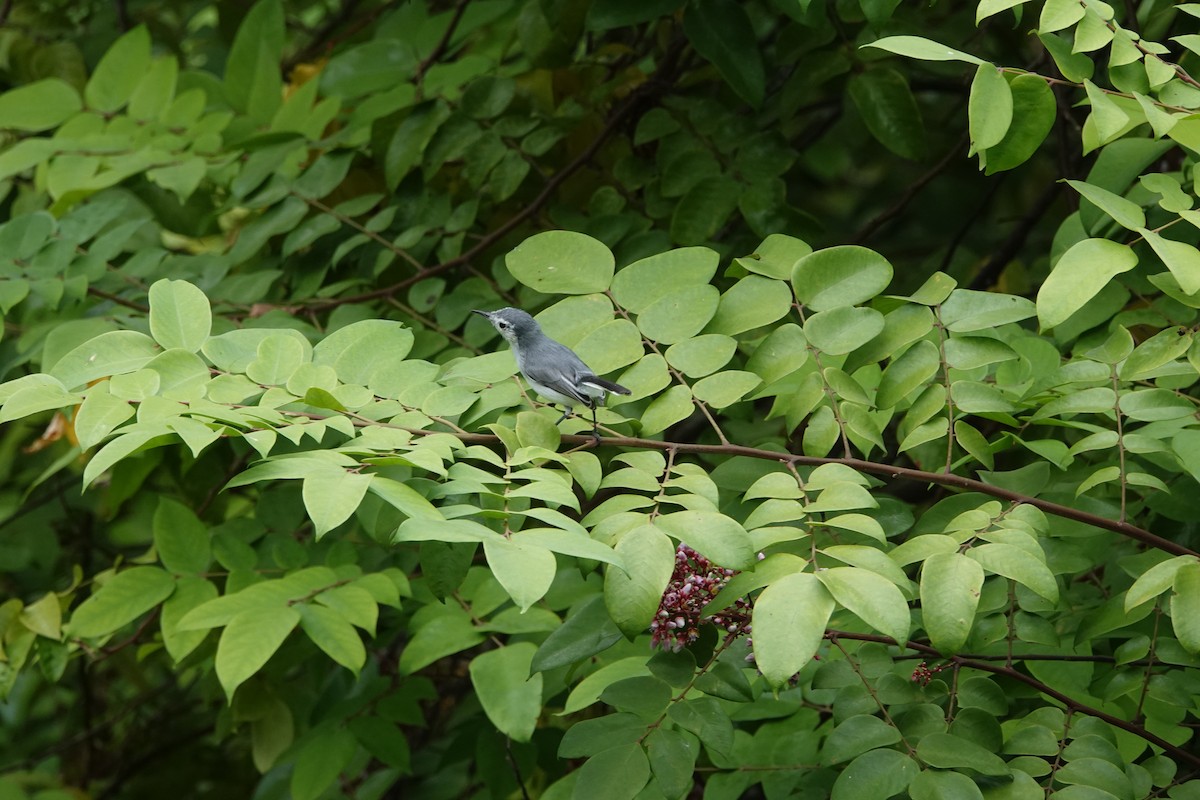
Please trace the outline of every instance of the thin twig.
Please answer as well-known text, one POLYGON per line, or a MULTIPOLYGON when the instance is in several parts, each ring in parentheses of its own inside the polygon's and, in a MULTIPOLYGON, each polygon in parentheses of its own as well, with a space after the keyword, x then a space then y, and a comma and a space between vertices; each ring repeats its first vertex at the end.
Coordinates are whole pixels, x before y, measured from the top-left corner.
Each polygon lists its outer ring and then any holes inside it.
POLYGON ((1057 701, 1070 710, 1097 718, 1153 744, 1177 759, 1200 767, 1200 756, 1177 746, 1138 725, 1082 703, 1040 681, 1013 668, 965 658, 960 656, 944 656, 934 647, 913 642, 901 645, 890 637, 874 634, 853 633, 829 629, 825 634, 825 638, 833 642, 843 638, 880 643, 915 649, 948 661, 957 665, 1009 678, 1025 684, 1057 701))

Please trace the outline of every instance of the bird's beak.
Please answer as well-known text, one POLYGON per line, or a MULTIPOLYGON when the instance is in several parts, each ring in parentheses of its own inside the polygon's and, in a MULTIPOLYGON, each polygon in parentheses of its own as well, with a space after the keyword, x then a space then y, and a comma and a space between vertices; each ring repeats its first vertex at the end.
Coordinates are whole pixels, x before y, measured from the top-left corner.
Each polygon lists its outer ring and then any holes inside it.
POLYGON ((491 312, 476 309, 471 312, 490 320, 491 316, 491 312))

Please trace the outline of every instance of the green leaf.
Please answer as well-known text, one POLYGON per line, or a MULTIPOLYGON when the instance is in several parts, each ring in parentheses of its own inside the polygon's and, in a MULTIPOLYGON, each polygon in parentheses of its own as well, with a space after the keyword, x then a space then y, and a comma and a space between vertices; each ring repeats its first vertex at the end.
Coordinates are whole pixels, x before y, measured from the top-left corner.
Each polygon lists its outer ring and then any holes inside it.
POLYGON ((225 63, 224 92, 234 107, 260 123, 268 125, 282 103, 282 78, 280 70, 285 35, 283 10, 279 0, 260 0, 247 13, 237 31, 225 63))
POLYGON ((681 341, 668 348, 664 354, 668 363, 688 377, 699 378, 711 374, 729 362, 737 348, 737 341, 729 336, 718 334, 705 334, 681 341))
POLYGON ((743 100, 756 108, 762 104, 765 92, 765 73, 758 41, 747 12, 734 0, 694 0, 687 4, 683 19, 683 29, 688 39, 697 52, 714 65, 726 81, 743 100))
POLYGON ((673 344, 688 340, 700 332, 713 318, 719 307, 720 293, 716 287, 706 284, 683 287, 663 296, 637 315, 637 325, 645 337, 662 344, 673 344))
POLYGON ((368 487, 370 491, 409 517, 435 519, 443 519, 441 512, 424 497, 404 483, 376 474, 368 487))
POLYGON ((944 769, 967 768, 985 775, 1009 776, 1009 768, 999 756, 976 743, 965 738, 945 733, 932 733, 922 737, 917 747, 917 756, 928 765, 944 769))
POLYGON ((1127 590, 1124 602, 1124 608, 1127 613, 1137 606, 1157 597, 1173 585, 1177 574, 1183 566, 1198 563, 1195 556, 1177 556, 1154 565, 1137 578, 1132 586, 1127 590))
POLYGON ((926 339, 911 347, 885 369, 880 380, 875 403, 880 409, 893 407, 918 388, 924 386, 937 372, 941 365, 941 357, 936 345, 926 339))
POLYGON ((785 316, 791 308, 792 296, 787 284, 782 281, 751 275, 741 279, 721 296, 719 305, 707 329, 711 333, 734 335, 767 325, 785 316))
POLYGON ((613 319, 590 332, 573 347, 577 354, 598 374, 603 375, 639 361, 644 355, 644 347, 637 329, 632 323, 625 319, 613 319))
POLYGON ((394 542, 431 541, 454 542, 480 542, 501 538, 500 535, 480 523, 465 519, 447 520, 437 520, 425 518, 412 518, 401 524, 392 538, 394 542))
POLYGON ((834 599, 818 579, 810 573, 793 573, 771 583, 760 595, 754 605, 752 616, 755 662, 770 686, 782 687, 813 658, 821 644, 827 623, 834 608, 834 599))
POLYGON ((922 158, 927 144, 923 120, 907 81, 901 73, 889 67, 881 67, 855 74, 848 83, 849 94, 870 133, 884 146, 901 157, 913 160, 922 158))
POLYGON ((724 176, 708 176, 700 179, 693 185, 675 207, 670 224, 670 235, 672 240, 684 245, 697 245, 713 238, 736 209, 742 185, 724 176))
POLYGON ((968 638, 974 619, 984 579, 984 573, 979 563, 957 552, 933 554, 926 559, 922 568, 920 588, 922 623, 933 645, 944 653, 953 653, 962 648, 968 638))
POLYGON ((88 107, 93 110, 108 113, 114 112, 124 106, 149 70, 151 61, 151 38, 145 25, 139 25, 116 40, 100 60, 88 81, 84 94, 88 107))
POLYGON ((641 746, 636 743, 625 743, 601 751, 587 760, 579 769, 572 800, 634 800, 649 781, 651 775, 649 761, 641 746))
POLYGON ((134 331, 123 330, 106 332, 74 348, 57 361, 47 372, 58 379, 68 389, 78 388, 102 377, 132 372, 144 366, 160 352, 153 340, 144 334, 134 331))
POLYGON ((702 511, 682 511, 659 516, 654 523, 673 537, 692 548, 720 566, 737 570, 748 569, 754 562, 754 554, 750 536, 740 524, 724 514, 702 511))
POLYGON ((841 306, 814 314, 806 320, 803 328, 805 337, 812 346, 825 353, 836 355, 843 355, 852 352, 870 341, 884 329, 884 316, 873 308, 841 306))
POLYGON ((316 800, 335 782, 342 771, 346 769, 357 750, 357 743, 354 735, 347 729, 337 726, 328 726, 317 730, 305 745, 298 750, 290 782, 290 793, 292 800, 316 800))
POLYGON ((176 585, 167 571, 154 567, 134 567, 113 575, 95 590, 92 595, 75 609, 66 628, 70 636, 81 638, 93 638, 103 636, 123 627, 151 609, 170 596, 176 585))
POLYGON ((658 787, 666 797, 682 797, 693 787, 695 764, 699 749, 694 739, 686 737, 677 731, 660 727, 650 732, 644 741, 652 772, 658 787))
POLYGON ((360 716, 349 720, 349 727, 361 746, 383 763, 406 773, 410 771, 411 754, 407 739, 399 726, 386 719, 376 716, 360 716))
POLYGON ((5 397, 0 422, 10 422, 43 411, 79 404, 84 398, 66 391, 58 380, 50 376, 39 373, 22 377, 5 385, 13 391, 5 397))
POLYGON ((972 547, 967 551, 967 555, 980 563, 985 570, 1014 580, 1052 603, 1057 602, 1059 595, 1057 582, 1048 567, 1040 560, 1026 551, 1012 544, 1000 543, 990 543, 972 547))
POLYGON ((611 566, 605 571, 604 596, 609 615, 625 635, 631 638, 637 634, 646 632, 658 608, 663 593, 674 569, 675 549, 670 539, 655 526, 647 524, 634 528, 621 537, 614 549, 625 565, 624 570, 611 566))
POLYGON ((1141 228, 1137 231, 1151 247, 1178 281, 1183 292, 1190 295, 1200 292, 1200 251, 1195 246, 1169 239, 1145 228, 1141 228))
POLYGON ((1084 54, 1073 52, 1069 40, 1057 35, 1045 33, 1040 33, 1038 37, 1052 57, 1059 70, 1067 80, 1080 83, 1092 76, 1095 66, 1093 60, 1084 54))
POLYGON ((1116 276, 1132 269, 1137 263, 1137 257, 1132 247, 1105 239, 1088 238, 1076 243, 1060 258, 1038 292, 1036 306, 1041 329, 1048 329, 1063 323, 1077 311, 1082 308, 1116 276))
POLYGON ((237 688, 262 668, 300 621, 300 614, 294 607, 264 602, 261 606, 240 613, 231 620, 222 633, 218 645, 215 658, 215 671, 230 703, 237 688))
POLYGON ((1041 77, 1033 75, 1017 75, 1010 83, 1012 98, 1012 122, 1001 141, 987 150, 986 155, 985 173, 989 175, 1012 169, 1026 162, 1043 143, 1053 127, 1057 116, 1057 107, 1052 90, 1041 77))
POLYGON ((208 634, 209 628, 186 630, 179 628, 179 622, 190 610, 218 597, 217 587, 206 579, 195 577, 183 577, 177 580, 174 591, 162 605, 161 620, 160 627, 165 648, 173 660, 177 664, 198 647, 208 634))
POLYGON ((1086 78, 1083 82, 1089 100, 1091 104, 1091 113, 1088 121, 1094 125, 1100 144, 1106 143, 1117 136, 1130 122, 1130 118, 1106 92, 1086 78))
POLYGON ((619 270, 612 280, 612 295, 617 304, 629 311, 640 314, 660 299, 684 286, 707 285, 715 274, 720 262, 720 256, 714 251, 705 247, 681 247, 638 260, 619 270))
MULTIPOLYGON (((109 382, 105 381, 90 388, 83 402, 76 413, 74 423, 75 432, 80 448, 86 450, 99 443, 123 422, 135 414, 130 402, 111 396, 109 382)), ((9 412, 9 405, 5 404, 5 417, 9 412)), ((13 411, 18 408, 14 404, 13 411)))
MULTIPOLYGON (((343 585, 322 591, 314 598, 317 602, 337 612, 351 625, 361 628, 374 637, 379 611, 378 603, 372 593, 362 586, 352 585, 343 585)), ((379 577, 384 578, 381 574, 375 573, 379 577)), ((395 605, 395 598, 390 598, 395 605)), ((389 583, 388 578, 383 579, 389 583)))
POLYGON ((199 351, 211 332, 211 311, 208 300, 204 293, 192 284, 182 280, 159 279, 149 289, 150 313, 149 322, 151 333, 157 343, 165 349, 178 348, 194 353, 199 351))
MULTIPOLYGON (((970 777, 960 772, 932 770, 927 769, 919 773, 913 780, 909 787, 909 794, 912 800, 943 800, 948 797, 957 800, 983 800, 984 796, 979 787, 970 777)), ((1014 787, 1021 782, 1018 778, 1011 783, 1005 787, 1014 787)), ((1027 798, 1032 797, 1028 786, 1022 796, 1027 798)), ((1019 798, 1016 793, 1004 797, 1019 798)), ((1037 784, 1033 784, 1033 788, 1040 789, 1037 784)), ((1031 784, 1033 779, 1026 776, 1031 784)))
POLYGON ((496 578, 519 608, 523 612, 543 597, 554 579, 556 572, 556 560, 552 552, 529 542, 521 541, 524 537, 519 534, 509 539, 499 538, 485 540, 483 544, 488 564, 496 578))
MULTIPOLYGON (((413 107, 397 127, 384 156, 384 173, 387 187, 394 191, 401 181, 419 164, 434 135, 450 113, 443 100, 432 100, 413 107)), ((378 50, 380 44, 389 45, 383 49, 386 59, 404 53, 404 48, 400 48, 389 42, 372 42, 378 50)), ((345 57, 356 50, 352 48, 341 55, 345 57)), ((323 79, 328 77, 327 71, 322 74, 323 79)), ((336 59, 328 67, 335 66, 336 59)))
POLYGON ((961 61, 978 65, 987 63, 978 58, 922 37, 910 36, 889 36, 862 46, 878 48, 897 54, 920 60, 935 61, 961 61))
POLYGON ((326 470, 321 470, 303 478, 302 495, 305 507, 314 525, 315 536, 318 540, 326 533, 349 519, 358 508, 373 478, 371 474, 352 473, 333 466, 326 470))
POLYGON ((822 746, 821 755, 821 763, 827 765, 834 765, 851 760, 865 752, 897 743, 901 740, 900 732, 896 728, 878 717, 860 714, 848 718, 838 724, 829 735, 822 746))
POLYGON ((1192 345, 1192 336, 1189 330, 1178 328, 1167 328, 1139 344, 1118 368, 1119 377, 1126 380, 1142 380, 1153 375, 1155 371, 1184 355, 1192 345))
POLYGON ((237 373, 244 373, 250 364, 257 359, 259 345, 265 340, 274 336, 283 336, 293 339, 301 348, 303 355, 301 361, 311 361, 313 348, 303 334, 296 330, 263 328, 259 329, 244 328, 232 330, 209 338, 201 348, 203 354, 220 370, 237 373))
POLYGON ((340 614, 328 607, 311 603, 300 603, 291 607, 299 612, 301 629, 327 656, 357 675, 366 661, 366 650, 358 634, 350 622, 340 614))
POLYGON ((1172 627, 1181 644, 1191 653, 1200 652, 1200 564, 1194 562, 1181 565, 1175 575, 1170 603, 1172 627))
POLYGON ((969 132, 973 150, 977 152, 986 150, 1000 143, 1008 131, 1013 121, 1014 100, 1012 90, 1001 72, 992 64, 985 63, 979 65, 971 85, 968 108, 969 132))
POLYGON ((1066 180, 1067 183, 1089 201, 1103 211, 1120 225, 1130 230, 1139 230, 1145 227, 1146 221, 1144 212, 1139 205, 1121 196, 1099 186, 1080 181, 1066 180))
POLYGON ((209 532, 206 527, 191 509, 176 500, 161 495, 153 519, 153 533, 156 552, 164 567, 177 574, 201 573, 207 570, 212 558, 209 532))
POLYGON ((680 727, 695 734, 707 749, 721 755, 729 755, 734 745, 734 731, 729 715, 723 706, 715 698, 704 697, 673 703, 668 710, 668 716, 680 727))
POLYGON ((528 544, 566 555, 605 562, 624 568, 623 562, 613 549, 604 544, 581 533, 572 533, 568 531, 549 528, 526 528, 514 534, 510 541, 522 544, 528 544))
POLYGON ((1036 308, 1033 302, 1024 298, 1011 295, 962 289, 955 289, 941 307, 941 320, 950 331, 958 333, 982 330, 1022 320, 1035 315, 1036 308))
POLYGON ((540 672, 531 674, 531 662, 537 648, 532 642, 519 642, 482 653, 471 660, 469 669, 472 685, 488 719, 503 734, 518 742, 528 742, 534 732, 542 707, 543 678, 540 672))
POLYGON ((796 297, 809 308, 820 311, 861 304, 885 290, 892 279, 893 271, 891 264, 878 253, 860 246, 846 245, 816 251, 796 261, 791 278, 796 297))
POLYGON ((751 255, 735 259, 735 263, 748 271, 772 278, 785 281, 790 279, 793 267, 797 260, 812 252, 812 247, 802 240, 783 234, 774 233, 767 236, 751 255))
POLYGON ((282 334, 275 334, 263 338, 258 344, 255 358, 246 367, 245 371, 248 378, 259 384, 281 386, 286 384, 293 374, 305 361, 306 353, 303 346, 292 337, 282 334))
POLYGON ((530 667, 531 671, 543 672, 574 663, 590 657, 609 648, 623 637, 609 616, 601 595, 594 595, 583 602, 564 623, 550 634, 538 649, 532 659, 530 667))
POLYGON ((341 382, 368 386, 381 372, 396 370, 412 349, 414 338, 413 330, 396 321, 371 319, 355 322, 338 329, 326 337, 312 349, 312 363, 318 367, 327 366, 333 368, 341 382))
POLYGON ((408 675, 444 657, 473 647, 484 640, 484 633, 473 625, 470 619, 463 613, 438 615, 417 629, 401 653, 398 667, 401 675, 408 675))
POLYGON ((132 433, 119 435, 107 443, 90 458, 84 471, 83 481, 85 488, 106 471, 122 460, 150 445, 164 444, 166 430, 153 431, 132 433))
POLYGON ((845 567, 835 567, 819 571, 816 576, 825 586, 837 602, 876 629, 902 644, 908 639, 910 619, 907 602, 894 584, 876 573, 861 568, 845 567))
POLYGON ((703 378, 694 385, 692 390, 695 397, 704 402, 711 408, 724 408, 742 399, 761 384, 761 380, 755 373, 738 370, 728 370, 703 378))
POLYGON ((978 25, 982 20, 1013 7, 1021 5, 1029 0, 981 0, 976 11, 976 25, 978 25))
POLYGON ((139 81, 129 100, 129 115, 135 119, 148 122, 157 119, 167 108, 175 96, 178 71, 178 64, 174 56, 162 56, 155 59, 146 73, 139 81))
POLYGON ((606 291, 612 282, 615 268, 615 260, 610 250, 601 242, 587 235, 570 231, 550 230, 527 238, 506 256, 505 263, 510 273, 521 283, 538 291, 550 294, 587 294, 606 291))
POLYGON ((849 764, 838 776, 833 786, 830 800, 861 800, 865 798, 876 798, 883 800, 906 790, 920 769, 910 757, 892 749, 875 749, 862 754, 849 764))
POLYGON ((1086 16, 1086 7, 1072 0, 1049 0, 1042 8, 1038 28, 1041 33, 1049 33, 1059 31, 1076 24, 1086 16))
POLYGON ((676 385, 671 387, 654 399, 641 416, 641 431, 644 436, 662 432, 676 423, 688 418, 694 411, 691 392, 688 387, 676 385))
POLYGON ((83 108, 76 89, 59 78, 45 78, 13 89, 0 95, 0 128, 31 132, 38 132, 57 127, 83 108))

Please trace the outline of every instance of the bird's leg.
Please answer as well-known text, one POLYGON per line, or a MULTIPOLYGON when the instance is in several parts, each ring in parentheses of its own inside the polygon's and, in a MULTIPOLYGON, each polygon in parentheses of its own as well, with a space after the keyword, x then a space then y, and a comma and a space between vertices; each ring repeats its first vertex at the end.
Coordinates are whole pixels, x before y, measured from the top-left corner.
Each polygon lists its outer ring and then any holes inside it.
POLYGON ((598 446, 601 438, 598 429, 598 423, 596 413, 596 405, 591 406, 593 421, 593 429, 592 434, 598 446))
POLYGON ((563 412, 561 416, 556 420, 555 424, 556 426, 566 419, 572 411, 568 406, 563 412))

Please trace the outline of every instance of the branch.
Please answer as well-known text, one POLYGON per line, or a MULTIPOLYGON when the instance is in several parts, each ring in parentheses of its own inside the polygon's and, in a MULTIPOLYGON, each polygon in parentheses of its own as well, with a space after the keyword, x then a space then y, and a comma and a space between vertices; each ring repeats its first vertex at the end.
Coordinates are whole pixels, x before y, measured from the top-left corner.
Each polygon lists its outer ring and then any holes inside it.
MULTIPOLYGON (((1033 506, 1049 514, 1113 532, 1171 554, 1200 556, 1199 552, 1128 523, 1108 518, 1039 498, 1025 495, 959 475, 927 471, 853 458, 815 457, 732 444, 708 444, 664 441, 622 436, 609 436, 602 439, 602 444, 643 449, 744 457, 795 465, 816 466, 834 463, 846 465, 858 471, 887 477, 943 486, 981 493, 1000 499, 1033 506)), ((464 442, 482 444, 500 444, 499 438, 492 434, 470 433, 453 433, 464 442)), ((572 445, 586 445, 595 441, 590 435, 563 434, 560 441, 572 445)), ((404 428, 417 436, 447 432, 404 428)))
MULTIPOLYGON (((709 444, 665 441, 623 436, 606 436, 599 444, 680 453, 692 453, 744 457, 777 462, 784 465, 820 466, 827 464, 841 464, 865 473, 976 492, 1012 502, 1030 505, 1049 514, 1113 532, 1171 554, 1200 556, 1199 552, 1124 521, 1115 520, 1043 499, 1018 493, 974 479, 945 472, 933 472, 848 457, 816 457, 733 444, 709 444)), ((452 431, 441 431, 390 425, 360 417, 353 421, 356 427, 376 426, 391 427, 421 436, 449 433, 465 443, 502 446, 503 442, 497 435, 466 432, 459 428, 452 431)), ((580 448, 597 446, 596 440, 591 435, 563 434, 560 441, 580 448)), ((304 412, 284 412, 289 415, 324 420, 330 416, 304 412)))
POLYGON ((874 642, 918 650, 932 656, 945 659, 959 666, 1003 676, 1025 684, 1055 700, 1070 710, 1096 718, 1132 734, 1160 748, 1177 760, 1200 766, 1200 756, 1176 746, 1140 726, 1079 702, 1036 679, 1010 667, 996 665, 960 656, 945 656, 933 647, 913 642, 901 645, 890 637, 873 634, 852 633, 836 630, 826 630, 824 637, 834 643, 840 638, 874 642))
POLYGON ((458 0, 451 19, 441 38, 430 52, 418 65, 413 76, 412 83, 420 84, 429 68, 434 64, 444 55, 465 11, 471 0, 458 0))
POLYGON ((854 243, 863 244, 868 240, 885 224, 900 214, 922 189, 960 157, 961 149, 968 139, 964 136, 957 141, 937 163, 924 174, 911 183, 908 187, 893 204, 879 213, 860 228, 853 238, 854 243))

